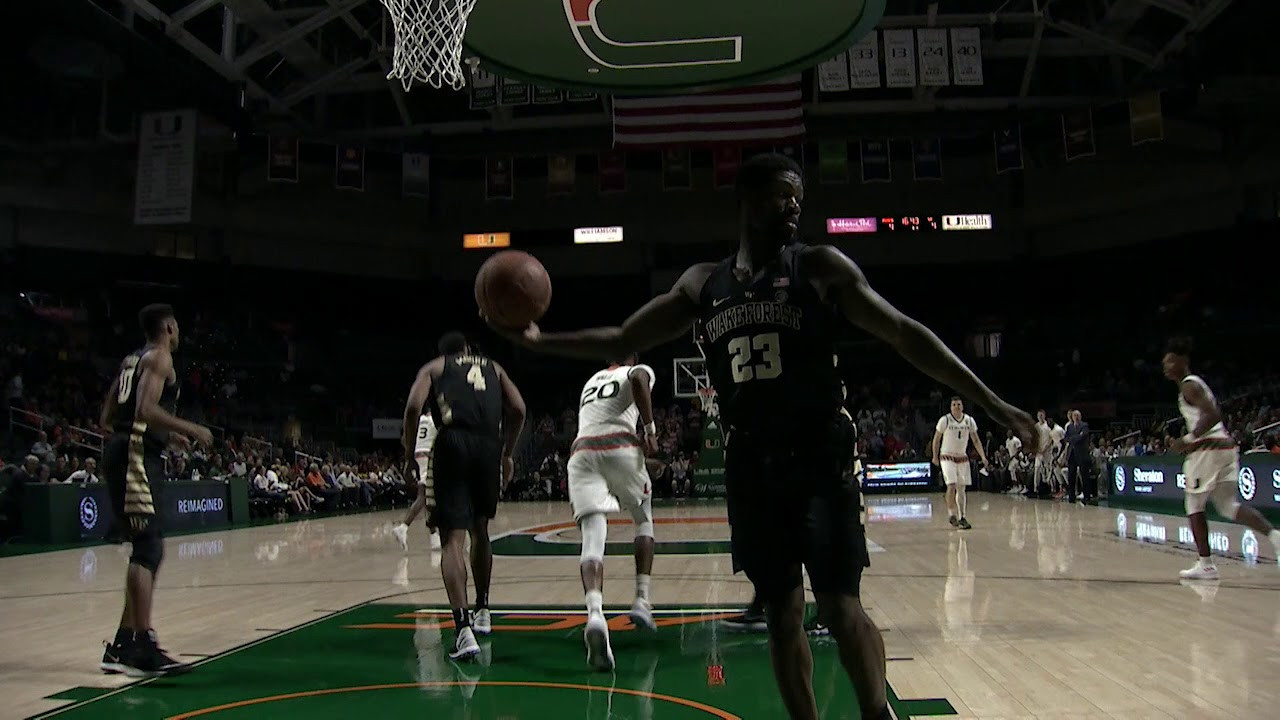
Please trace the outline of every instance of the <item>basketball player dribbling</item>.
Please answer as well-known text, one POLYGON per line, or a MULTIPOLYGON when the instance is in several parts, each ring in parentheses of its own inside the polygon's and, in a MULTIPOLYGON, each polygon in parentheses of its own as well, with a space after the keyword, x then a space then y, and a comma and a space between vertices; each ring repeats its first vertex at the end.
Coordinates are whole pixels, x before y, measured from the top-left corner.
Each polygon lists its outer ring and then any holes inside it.
POLYGON ((212 445, 211 430, 174 416, 179 390, 172 354, 179 346, 179 329, 172 307, 155 303, 140 310, 139 319, 147 344, 125 358, 108 390, 100 418, 101 425, 113 429, 103 448, 102 473, 109 490, 116 526, 132 544, 126 578, 125 600, 120 625, 114 640, 107 644, 100 666, 105 673, 124 673, 133 678, 186 673, 191 667, 174 660, 158 647, 151 616, 155 579, 165 551, 159 513, 166 474, 162 453, 167 445, 186 449, 193 442, 208 447, 212 445))
MULTIPOLYGON (((419 514, 426 508, 429 496, 433 491, 431 455, 437 432, 434 420, 428 412, 420 416, 418 424, 414 450, 414 458, 418 479, 418 487, 417 494, 404 519, 392 528, 392 533, 404 552, 408 553, 408 530, 419 514)), ((430 537, 431 550, 439 550, 441 545, 439 533, 432 530, 430 537)))
POLYGON ((1240 502, 1237 492, 1239 469, 1238 447, 1226 428, 1214 395, 1202 378, 1191 373, 1189 365, 1192 347, 1189 338, 1180 337, 1169 340, 1162 362, 1163 374, 1179 386, 1178 405, 1186 427, 1186 434, 1179 438, 1169 438, 1168 445, 1173 452, 1184 454, 1185 508, 1198 553, 1198 562, 1179 574, 1186 580, 1218 580, 1219 573, 1211 558, 1206 508, 1211 501, 1222 517, 1249 527, 1259 534, 1268 536, 1276 552, 1280 557, 1280 533, 1255 509, 1240 502))
POLYGON ((656 377, 652 369, 630 357, 594 374, 584 386, 580 396, 578 430, 567 466, 570 502, 582 536, 580 572, 589 617, 584 632, 588 664, 598 670, 613 670, 614 664, 607 623, 602 610, 603 561, 607 532, 606 514, 626 509, 635 524, 634 548, 636 572, 636 594, 629 617, 636 627, 656 631, 650 600, 650 585, 654 552, 654 539, 651 486, 644 455, 657 452, 657 432, 653 416, 651 392, 656 377), (643 421, 643 440, 636 434, 637 420, 643 421))
POLYGON ((441 355, 421 368, 411 389, 405 410, 403 444, 407 466, 415 460, 415 420, 429 409, 439 431, 432 446, 430 474, 423 492, 428 527, 440 531, 442 550, 441 570, 455 625, 455 641, 449 657, 456 660, 473 658, 482 652, 475 635, 488 635, 492 630, 489 595, 493 559, 488 530, 489 521, 495 516, 500 492, 509 482, 513 471, 512 455, 523 425, 526 409, 521 394, 502 367, 470 347, 462 333, 449 333, 441 338, 438 348, 441 355), (467 571, 463 548, 469 533, 471 540, 471 564, 476 586, 476 604, 473 616, 467 604, 467 571))
POLYGON ((967 489, 972 482, 968 451, 968 445, 971 439, 986 469, 991 469, 974 418, 965 413, 962 398, 952 397, 950 404, 950 412, 939 419, 932 442, 932 457, 934 465, 940 466, 946 487, 946 500, 950 524, 965 531, 972 528, 967 518, 967 489))
POLYGON ((727 504, 735 569, 744 570, 767 609, 770 654, 784 705, 793 720, 816 720, 818 711, 812 687, 813 660, 803 625, 805 603, 801 566, 807 568, 820 613, 839 647, 841 660, 857 693, 863 718, 887 718, 884 641, 860 602, 860 578, 869 561, 857 485, 845 471, 849 463, 849 423, 840 413, 840 378, 832 362, 836 324, 851 322, 893 346, 908 362, 983 406, 996 422, 1012 427, 1029 445, 1036 441, 1030 417, 997 397, 930 330, 901 314, 870 287, 858 266, 836 248, 795 243, 804 191, 802 172, 793 160, 778 154, 761 154, 742 163, 736 185, 740 240, 736 253, 721 262, 697 264, 686 271, 671 290, 654 298, 617 327, 543 334, 534 323, 522 331, 494 329, 524 346, 542 352, 580 358, 614 359, 678 338, 701 319, 706 332, 706 368, 717 394, 725 430, 727 504))

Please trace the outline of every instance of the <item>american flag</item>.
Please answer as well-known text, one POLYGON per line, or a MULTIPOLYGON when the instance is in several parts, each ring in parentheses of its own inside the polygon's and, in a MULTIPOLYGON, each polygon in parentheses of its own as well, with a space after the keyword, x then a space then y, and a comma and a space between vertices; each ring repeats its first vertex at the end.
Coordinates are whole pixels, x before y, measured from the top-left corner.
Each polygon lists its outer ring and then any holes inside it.
POLYGON ((695 144, 771 142, 793 141, 802 138, 805 132, 799 73, 761 84, 693 95, 650 97, 614 97, 613 104, 615 146, 669 146, 695 144))

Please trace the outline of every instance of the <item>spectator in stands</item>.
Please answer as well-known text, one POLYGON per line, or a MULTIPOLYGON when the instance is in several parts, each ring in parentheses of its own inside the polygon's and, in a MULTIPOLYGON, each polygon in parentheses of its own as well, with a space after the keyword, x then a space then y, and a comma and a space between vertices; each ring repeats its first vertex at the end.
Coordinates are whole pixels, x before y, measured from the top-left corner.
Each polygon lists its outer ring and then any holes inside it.
POLYGON ((95 475, 96 467, 96 458, 90 457, 85 460, 84 467, 71 473, 67 480, 68 482, 81 483, 99 483, 99 478, 95 475))
POLYGON ((337 490, 329 487, 323 477, 317 464, 313 463, 309 465, 306 477, 306 484, 310 491, 323 499, 325 509, 335 509, 338 503, 339 494, 337 490))
POLYGON ((15 484, 20 483, 24 485, 38 482, 39 469, 41 462, 39 457, 33 453, 25 457, 23 465, 15 470, 13 476, 13 481, 15 484))
POLYGON ((19 369, 10 379, 7 386, 7 395, 10 407, 20 407, 22 403, 24 391, 24 384, 22 372, 19 369))
POLYGON ((689 463, 683 452, 677 454, 675 458, 670 464, 670 469, 672 474, 673 492, 676 497, 689 497, 692 492, 691 478, 689 474, 689 463))
POLYGON ((65 456, 58 456, 55 461, 49 472, 49 482, 62 483, 69 477, 72 471, 68 464, 65 456))
POLYGON ((48 441, 48 437, 46 432, 42 430, 37 432, 37 439, 31 448, 31 454, 36 456, 42 462, 52 462, 55 456, 53 447, 48 441))

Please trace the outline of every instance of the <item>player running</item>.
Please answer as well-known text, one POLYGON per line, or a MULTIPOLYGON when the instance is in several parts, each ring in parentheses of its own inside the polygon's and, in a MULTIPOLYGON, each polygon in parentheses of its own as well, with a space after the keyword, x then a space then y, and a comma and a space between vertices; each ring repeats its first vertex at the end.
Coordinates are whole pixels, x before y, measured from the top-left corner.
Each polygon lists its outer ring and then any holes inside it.
MULTIPOLYGON (((426 507, 429 499, 434 504, 434 497, 428 499, 428 494, 432 492, 432 476, 431 455, 437 432, 434 420, 428 412, 419 418, 414 453, 418 479, 418 489, 417 494, 403 521, 393 526, 392 532, 404 552, 408 553, 408 530, 416 518, 426 507)), ((430 543, 432 551, 441 549, 441 542, 438 532, 431 528, 430 543)))
POLYGON ((990 465, 977 430, 976 422, 973 417, 965 413, 962 399, 957 396, 951 399, 950 412, 938 419, 932 444, 932 454, 933 464, 941 467, 944 480, 947 489, 946 498, 950 525, 965 530, 973 528, 967 519, 967 489, 972 482, 968 452, 968 446, 971 439, 986 469, 990 470, 990 465))
POLYGON ((656 631, 650 600, 650 585, 654 551, 654 539, 651 486, 645 463, 645 454, 657 451, 657 432, 653 417, 651 392, 656 376, 649 366, 637 364, 634 355, 593 375, 584 386, 580 396, 578 431, 567 466, 570 502, 582 536, 580 571, 589 616, 584 633, 589 665, 597 670, 612 671, 614 664, 607 623, 602 610, 603 561, 607 532, 606 514, 625 509, 631 515, 635 528, 634 550, 636 573, 636 593, 629 617, 637 627, 656 631), (643 441, 636 433, 637 419, 643 422, 643 441))

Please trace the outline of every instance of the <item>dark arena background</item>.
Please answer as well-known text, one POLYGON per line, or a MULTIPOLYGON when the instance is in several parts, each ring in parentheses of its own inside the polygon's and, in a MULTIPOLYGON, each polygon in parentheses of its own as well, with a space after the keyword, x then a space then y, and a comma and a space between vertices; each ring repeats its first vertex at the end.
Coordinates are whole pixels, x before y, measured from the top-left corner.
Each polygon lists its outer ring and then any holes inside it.
MULTIPOLYGON (((472 289, 479 265, 504 248, 533 254, 554 285, 544 331, 616 325, 698 263, 729 258, 739 242, 736 172, 753 155, 783 152, 803 168, 802 242, 839 248, 890 303, 931 329, 1002 398, 1061 427, 1078 411, 1080 485, 1063 484, 1065 455, 1037 458, 968 397, 987 470, 972 442, 971 531, 953 526, 932 440, 955 395, 850 322, 833 337, 857 439, 869 556, 860 598, 887 643, 887 697, 892 718, 1274 718, 1280 705, 1277 547, 1256 527, 1208 512, 1213 579, 1179 577, 1200 553, 1183 505, 1189 479, 1169 442, 1189 432, 1161 363, 1170 336, 1193 338, 1192 370, 1207 381, 1239 453, 1235 498, 1280 521, 1280 375, 1274 249, 1280 236, 1280 72, 1268 39, 1280 22, 1278 3, 1210 0, 797 0, 791 3, 477 0, 464 40, 461 90, 390 80, 401 38, 388 6, 374 0, 29 0, 0 6, 0 372, 7 412, 0 430, 0 718, 348 718, 362 713, 483 720, 788 718, 769 668, 768 635, 739 628, 753 588, 730 562, 724 440, 694 331, 639 356, 653 371, 658 448, 650 463, 656 543, 652 595, 656 634, 631 624, 632 521, 625 512, 609 520, 604 601, 618 666, 603 674, 584 663, 580 536, 568 500, 567 467, 583 382, 605 366, 517 349, 481 320, 472 289), (529 406, 511 480, 493 523, 493 630, 472 662, 449 661, 455 626, 440 573, 441 552, 418 519, 403 551, 395 536, 417 489, 400 444, 408 387, 451 329, 504 366, 529 406), (137 312, 150 302, 173 305, 180 328, 177 414, 212 430, 213 446, 166 450, 160 518, 168 539, 153 610, 160 640, 192 673, 144 679, 100 672, 99 653, 115 632, 130 547, 115 535, 99 411, 122 358, 142 345, 137 312)), ((811 637, 818 718, 863 718, 831 636, 811 637)), ((455 6, 464 0, 412 0, 395 11, 455 6)))

